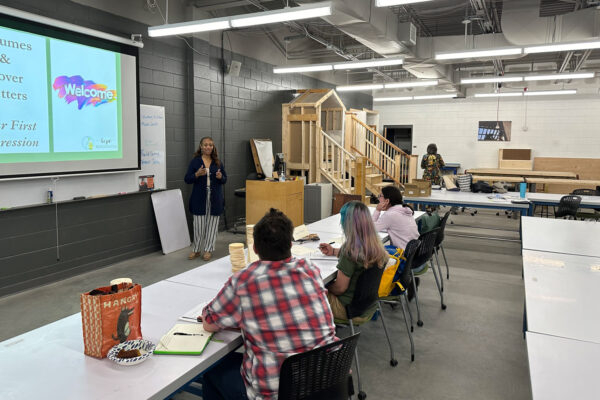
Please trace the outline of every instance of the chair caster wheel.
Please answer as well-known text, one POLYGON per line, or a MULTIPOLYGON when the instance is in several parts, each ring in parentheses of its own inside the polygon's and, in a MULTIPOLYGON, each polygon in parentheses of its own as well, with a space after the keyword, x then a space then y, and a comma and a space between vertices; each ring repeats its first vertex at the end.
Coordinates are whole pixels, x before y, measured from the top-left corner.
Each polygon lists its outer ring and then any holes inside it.
POLYGON ((449 273, 447 276, 447 280, 449 280, 449 273))
POLYGON ((415 357, 413 353, 411 356, 411 362, 414 362, 415 357))
POLYGON ((367 396, 365 392, 361 391, 360 393, 359 391, 358 398, 359 400, 363 400, 366 399, 367 396))
POLYGON ((446 310, 447 306, 444 304, 442 304, 441 308, 443 309, 441 310, 446 310))
POLYGON ((414 326, 411 326, 411 332, 414 332, 414 326))
POLYGON ((417 323, 418 326, 421 327, 423 326, 423 321, 419 320, 417 323))
POLYGON ((398 365, 398 361, 396 359, 392 359, 391 361, 390 359, 390 364, 393 368, 394 367, 398 365))

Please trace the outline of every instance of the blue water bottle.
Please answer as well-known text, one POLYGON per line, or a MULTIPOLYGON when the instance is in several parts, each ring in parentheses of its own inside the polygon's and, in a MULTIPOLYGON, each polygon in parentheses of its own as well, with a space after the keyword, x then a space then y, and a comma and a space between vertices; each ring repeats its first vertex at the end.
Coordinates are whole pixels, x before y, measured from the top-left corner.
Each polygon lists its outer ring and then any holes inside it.
POLYGON ((522 182, 521 184, 520 182, 520 198, 524 198, 526 197, 526 193, 527 183, 522 182))
POLYGON ((47 192, 47 203, 49 204, 53 203, 53 192, 52 188, 49 188, 47 192))

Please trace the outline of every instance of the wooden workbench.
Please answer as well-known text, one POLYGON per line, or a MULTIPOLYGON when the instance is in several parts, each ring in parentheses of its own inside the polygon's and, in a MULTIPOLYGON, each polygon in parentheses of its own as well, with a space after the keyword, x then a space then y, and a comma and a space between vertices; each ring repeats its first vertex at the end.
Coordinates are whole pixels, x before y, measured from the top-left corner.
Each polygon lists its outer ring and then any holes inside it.
POLYGON ((546 178, 569 179, 577 179, 577 174, 570 172, 548 171, 538 171, 515 169, 504 169, 482 168, 476 168, 474 169, 469 169, 465 172, 473 175, 484 176, 482 175, 495 176, 514 176, 528 178, 526 177, 539 178, 546 178))
POLYGON ((573 190, 586 188, 593 189, 600 185, 600 180, 584 180, 562 179, 543 178, 527 177, 525 179, 530 186, 530 191, 535 193, 537 184, 543 185, 544 192, 561 193, 571 193, 573 190), (552 186, 552 190, 547 190, 550 184, 552 186))
POLYGON ((302 180, 281 182, 275 181, 246 180, 246 224, 255 224, 261 219, 270 208, 275 208, 280 210, 290 218, 295 227, 304 224, 304 183, 302 180))
POLYGON ((472 175, 472 181, 475 182, 479 181, 494 182, 519 183, 525 182, 525 178, 518 176, 507 176, 487 175, 472 175))

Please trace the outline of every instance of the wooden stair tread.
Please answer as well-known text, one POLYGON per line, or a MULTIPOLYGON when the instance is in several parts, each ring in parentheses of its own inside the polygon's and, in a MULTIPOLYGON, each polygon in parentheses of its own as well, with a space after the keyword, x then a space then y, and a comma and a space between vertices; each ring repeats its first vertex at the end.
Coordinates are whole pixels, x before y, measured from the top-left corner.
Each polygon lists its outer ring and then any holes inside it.
POLYGON ((382 183, 377 183, 372 186, 374 186, 378 187, 393 186, 394 184, 394 182, 380 182, 382 183))
POLYGON ((366 174, 365 176, 368 178, 375 178, 380 176, 383 174, 372 173, 374 174, 366 174))

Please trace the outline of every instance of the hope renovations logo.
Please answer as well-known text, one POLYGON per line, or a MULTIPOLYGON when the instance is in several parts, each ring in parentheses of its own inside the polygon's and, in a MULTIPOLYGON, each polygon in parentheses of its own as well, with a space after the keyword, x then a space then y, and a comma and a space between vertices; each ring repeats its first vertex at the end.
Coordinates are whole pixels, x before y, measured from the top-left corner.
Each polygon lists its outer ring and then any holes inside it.
POLYGON ((58 91, 58 97, 65 100, 67 104, 77 100, 78 109, 80 110, 85 106, 93 105, 97 107, 103 104, 109 103, 117 99, 117 90, 108 90, 106 85, 96 83, 90 80, 84 80, 81 76, 77 75, 69 77, 65 76, 60 76, 55 79, 53 85, 53 89, 58 91))

